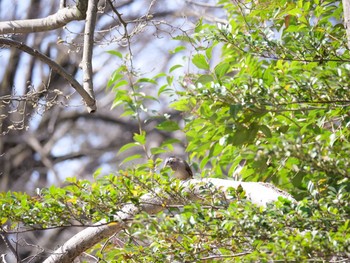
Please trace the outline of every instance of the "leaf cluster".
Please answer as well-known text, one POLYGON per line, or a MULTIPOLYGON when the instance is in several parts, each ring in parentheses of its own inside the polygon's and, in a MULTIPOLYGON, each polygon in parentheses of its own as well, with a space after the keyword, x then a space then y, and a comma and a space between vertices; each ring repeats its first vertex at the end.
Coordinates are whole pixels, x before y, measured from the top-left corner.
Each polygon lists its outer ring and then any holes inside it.
MULTIPOLYGON (((328 195, 325 199, 303 201, 296 205, 282 199, 265 209, 253 205, 243 198, 239 198, 230 203, 222 203, 222 198, 214 194, 206 205, 195 203, 184 204, 182 207, 170 208, 154 217, 144 214, 138 216, 127 230, 117 237, 124 240, 123 248, 116 249, 114 244, 107 245, 103 258, 108 261, 113 259, 122 262, 138 261, 143 262, 199 262, 208 260, 212 262, 256 262, 287 261, 306 262, 311 258, 317 261, 341 260, 346 258, 349 251, 350 225, 350 218, 343 216, 349 213, 348 207, 349 203, 342 198, 342 204, 335 202, 342 195, 349 195, 342 191, 328 195), (330 207, 330 203, 336 204, 330 207)), ((240 196, 240 192, 235 192, 235 196, 240 196)))
POLYGON ((291 191, 297 196, 302 197, 307 195, 307 183, 312 181, 319 185, 331 185, 338 187, 349 180, 349 168, 348 151, 350 146, 348 126, 350 122, 349 109, 350 104, 348 78, 350 56, 346 41, 345 31, 341 23, 342 7, 340 2, 318 1, 306 1, 244 2, 234 4, 230 1, 220 1, 228 11, 228 24, 208 25, 200 22, 195 29, 194 38, 200 38, 208 43, 208 49, 198 44, 197 53, 192 58, 192 63, 198 70, 198 74, 192 74, 181 99, 174 102, 171 107, 181 111, 191 112, 185 128, 189 143, 187 150, 192 153, 192 157, 202 160, 200 166, 207 175, 206 165, 211 165, 214 176, 231 176, 238 163, 243 159, 247 159, 247 165, 242 172, 242 180, 270 181, 291 191), (222 50, 222 56, 219 61, 212 55, 219 46, 222 50))

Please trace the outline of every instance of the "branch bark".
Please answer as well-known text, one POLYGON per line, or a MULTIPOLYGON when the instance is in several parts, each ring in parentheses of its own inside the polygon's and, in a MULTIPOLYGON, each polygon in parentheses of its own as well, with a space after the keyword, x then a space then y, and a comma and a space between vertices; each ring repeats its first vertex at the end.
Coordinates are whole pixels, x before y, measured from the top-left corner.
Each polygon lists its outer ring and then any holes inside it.
POLYGON ((344 19, 344 24, 346 31, 347 38, 348 42, 348 47, 350 50, 350 0, 342 0, 343 5, 344 19))
MULTIPOLYGON (((141 197, 139 206, 132 204, 125 205, 124 208, 115 215, 115 222, 108 223, 104 222, 100 222, 91 227, 89 227, 75 235, 58 249, 48 258, 43 263, 67 263, 71 262, 82 253, 104 239, 120 231, 126 226, 124 222, 129 219, 133 218, 136 214, 142 211, 150 214, 154 214, 166 208, 163 204, 170 205, 182 205, 179 201, 170 196, 160 198, 158 194, 147 194, 141 197)), ((232 187, 235 188, 242 186, 246 194, 248 200, 257 205, 265 207, 269 203, 275 201, 280 197, 286 198, 294 202, 294 198, 287 193, 277 188, 270 184, 254 182, 243 182, 213 178, 208 178, 204 179, 193 179, 183 182, 183 191, 189 194, 188 201, 195 200, 200 200, 201 195, 203 195, 203 185, 208 187, 214 187, 222 192, 230 199, 228 195, 228 188, 232 187)))
POLYGON ((93 36, 95 26, 98 0, 79 0, 74 7, 65 7, 64 1, 60 6, 61 8, 56 13, 45 18, 17 20, 0 22, 0 34, 7 34, 28 33, 48 31, 61 28, 71 21, 80 20, 87 18, 86 22, 84 42, 84 50, 82 63, 84 75, 83 78, 83 87, 68 73, 56 63, 43 54, 25 45, 25 44, 8 39, 0 39, 0 44, 15 47, 38 58, 50 66, 55 71, 68 81, 77 91, 83 98, 87 105, 88 111, 92 112, 96 111, 96 104, 93 90, 92 73, 92 62, 93 36))
POLYGON ((60 75, 69 82, 76 91, 81 95, 87 106, 89 112, 94 112, 96 109, 96 102, 94 98, 90 96, 79 83, 76 79, 71 76, 67 71, 54 61, 48 57, 37 50, 35 50, 28 46, 20 42, 10 39, 0 38, 0 45, 6 45, 4 46, 14 47, 27 53, 37 58, 45 63, 53 69, 56 73, 60 75))
POLYGON ((86 16, 87 5, 86 2, 88 1, 81 0, 73 7, 68 7, 60 9, 54 14, 49 16, 45 18, 35 19, 28 19, 20 20, 6 21, 0 22, 0 34, 8 34, 29 33, 46 31, 50 31, 56 29, 61 28, 71 21, 80 20, 84 20, 86 16))
POLYGON ((90 96, 92 98, 94 98, 94 94, 92 76, 93 76, 92 59, 93 50, 94 36, 95 27, 97 12, 97 5, 99 0, 89 0, 88 3, 84 36, 84 42, 83 55, 81 63, 81 66, 83 70, 83 86, 85 90, 90 96))

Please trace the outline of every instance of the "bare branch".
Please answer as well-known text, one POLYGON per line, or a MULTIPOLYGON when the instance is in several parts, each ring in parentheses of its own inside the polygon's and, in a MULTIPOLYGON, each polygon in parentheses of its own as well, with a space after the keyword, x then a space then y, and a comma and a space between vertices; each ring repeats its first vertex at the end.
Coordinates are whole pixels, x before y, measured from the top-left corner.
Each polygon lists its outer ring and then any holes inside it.
POLYGON ((107 0, 110 6, 113 11, 117 16, 120 22, 124 27, 125 31, 125 36, 127 33, 127 24, 122 17, 122 14, 119 13, 115 7, 114 7, 112 2, 110 1, 112 0, 107 0))
POLYGON ((346 29, 346 33, 348 42, 348 48, 350 48, 350 0, 342 0, 344 13, 344 25, 346 29))
POLYGON ((93 81, 92 57, 93 52, 94 36, 98 0, 88 0, 88 6, 86 18, 86 22, 84 36, 84 44, 83 55, 81 63, 81 66, 83 70, 83 86, 85 90, 90 96, 92 98, 94 98, 93 81))
POLYGON ((6 258, 5 258, 7 254, 1 254, 1 259, 3 263, 7 263, 6 258))
POLYGON ((0 22, 0 34, 32 33, 35 32, 50 31, 56 29, 61 28, 71 21, 80 20, 85 19, 86 15, 86 1, 81 0, 77 2, 76 6, 63 8, 57 11, 56 13, 45 18, 17 20, 0 22))
POLYGON ((62 9, 66 7, 66 0, 60 0, 60 8, 62 8, 62 9))
POLYGON ((198 2, 190 0, 185 0, 185 2, 191 4, 202 7, 213 8, 223 8, 223 5, 214 4, 210 4, 206 3, 198 2))
POLYGON ((94 112, 96 109, 96 102, 94 98, 90 96, 79 83, 79 82, 70 75, 67 71, 54 61, 42 53, 37 50, 35 50, 28 46, 20 42, 10 39, 0 38, 0 45, 11 46, 9 47, 14 47, 27 53, 39 59, 45 63, 53 69, 56 73, 60 75, 69 82, 76 91, 81 95, 87 106, 89 112, 94 112))
POLYGON ((43 263, 56 263, 54 262, 68 263, 73 262, 74 258, 75 258, 92 246, 97 243, 104 239, 109 237, 115 233, 120 231, 124 226, 123 220, 127 220, 138 212, 140 210, 134 205, 127 205, 120 213, 120 222, 114 222, 107 224, 103 223, 97 227, 96 226, 90 227, 80 232, 74 236, 58 249, 48 258, 43 263))
MULTIPOLYGON (((10 242, 7 236, 3 234, 0 234, 0 236, 3 240, 8 249, 9 249, 18 261, 19 257, 17 252, 14 248, 12 244, 10 242)), ((5 262, 7 262, 4 259, 2 260, 5 262)))

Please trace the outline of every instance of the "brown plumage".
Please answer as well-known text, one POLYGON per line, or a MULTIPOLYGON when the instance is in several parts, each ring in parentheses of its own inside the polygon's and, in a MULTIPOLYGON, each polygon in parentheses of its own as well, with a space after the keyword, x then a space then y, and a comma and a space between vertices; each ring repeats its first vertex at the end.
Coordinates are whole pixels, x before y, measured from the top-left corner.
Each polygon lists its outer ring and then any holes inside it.
POLYGON ((174 176, 178 179, 183 180, 187 180, 193 178, 193 173, 190 167, 186 161, 178 157, 172 156, 170 156, 167 160, 165 165, 170 167, 174 172, 174 176))

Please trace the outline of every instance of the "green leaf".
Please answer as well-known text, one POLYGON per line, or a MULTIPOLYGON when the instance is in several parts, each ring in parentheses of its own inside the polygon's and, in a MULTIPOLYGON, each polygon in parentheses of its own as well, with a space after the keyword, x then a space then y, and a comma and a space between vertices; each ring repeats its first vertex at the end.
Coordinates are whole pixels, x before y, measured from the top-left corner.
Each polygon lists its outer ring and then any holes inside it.
POLYGON ((283 125, 279 127, 278 130, 280 133, 286 133, 289 129, 290 128, 289 125, 283 125))
POLYGON ((205 156, 207 157, 204 157, 200 163, 200 169, 204 169, 204 168, 207 164, 210 159, 210 156, 205 156))
POLYGON ((168 152, 169 151, 165 149, 160 147, 154 147, 150 149, 152 155, 154 155, 168 152))
POLYGON ((8 218, 2 217, 1 216, 0 223, 2 225, 3 225, 7 222, 8 218))
POLYGON ((132 161, 137 159, 141 159, 144 157, 140 154, 137 154, 130 156, 124 159, 121 163, 121 164, 125 164, 124 163, 132 161))
POLYGON ((197 22, 194 30, 195 33, 199 33, 203 28, 203 21, 201 17, 197 22))
POLYGON ((113 50, 110 50, 106 52, 108 53, 115 56, 119 57, 121 60, 123 58, 122 53, 121 53, 118 51, 113 50))
POLYGON ((137 142, 142 145, 145 145, 146 141, 146 132, 144 131, 142 131, 141 134, 134 134, 133 139, 137 142))
POLYGON ((196 81, 195 83, 197 84, 200 83, 204 85, 213 81, 214 80, 212 76, 210 75, 200 75, 200 76, 196 81))
POLYGON ((107 87, 113 86, 111 85, 114 83, 123 77, 123 74, 119 73, 119 70, 115 70, 117 71, 114 71, 112 75, 107 84, 107 87))
POLYGON ((166 78, 168 86, 171 86, 173 83, 174 77, 172 76, 167 76, 166 78))
POLYGON ((177 122, 172 121, 168 120, 163 122, 162 122, 156 126, 157 129, 167 131, 175 131, 180 129, 177 123, 177 122))
POLYGON ((169 73, 170 73, 179 68, 183 67, 183 65, 181 65, 177 64, 177 65, 172 66, 169 71, 169 73))
POLYGON ((229 112, 232 117, 233 118, 235 119, 238 115, 238 114, 243 108, 244 107, 240 104, 232 104, 234 105, 230 105, 230 107, 229 112))
POLYGON ((137 80, 137 83, 148 83, 157 84, 157 81, 153 80, 155 79, 145 78, 141 78, 137 80))
POLYGON ((214 47, 215 46, 211 46, 207 48, 206 48, 205 52, 206 56, 208 59, 209 61, 212 57, 212 51, 214 47))
POLYGON ((223 62, 221 63, 220 63, 215 67, 214 72, 215 70, 215 76, 216 74, 217 78, 220 78, 225 75, 228 71, 230 67, 229 63, 223 62))
POLYGON ((129 143, 124 145, 119 149, 118 154, 119 154, 126 151, 127 150, 133 147, 137 147, 136 146, 140 147, 140 144, 139 143, 131 142, 133 143, 129 143))
POLYGON ((113 86, 113 89, 118 89, 120 87, 128 85, 128 81, 124 80, 122 80, 118 82, 113 86))
POLYGON ((293 9, 289 11, 288 12, 289 15, 297 16, 302 14, 302 13, 301 9, 297 8, 293 9))
POLYGON ((210 149, 210 156, 218 156, 221 152, 222 154, 223 146, 221 144, 222 142, 220 143, 215 143, 210 149))
POLYGON ((260 125, 259 129, 264 133, 267 138, 271 138, 272 136, 271 130, 265 125, 260 125))
POLYGON ((207 61, 206 60, 205 56, 202 54, 197 54, 193 56, 192 61, 193 64, 200 69, 209 70, 209 65, 207 61))
POLYGON ((242 126, 240 126, 234 134, 232 138, 230 138, 231 140, 233 145, 241 145, 248 142, 249 138, 249 130, 246 128, 242 126))
POLYGON ((163 147, 165 146, 169 147, 171 146, 172 148, 172 144, 179 143, 181 143, 181 140, 174 138, 170 138, 172 139, 168 139, 163 142, 162 142, 161 146, 163 147))
POLYGON ((174 54, 180 52, 187 49, 185 48, 187 47, 182 46, 178 46, 173 50, 168 52, 171 54, 174 54))
POLYGON ((183 35, 178 35, 180 36, 176 36, 172 39, 176 40, 188 42, 193 42, 193 39, 187 36, 183 35))
POLYGON ((189 101, 187 100, 178 100, 180 101, 176 101, 170 104, 170 108, 172 108, 179 111, 186 111, 190 109, 189 101))
POLYGON ((96 170, 95 171, 93 174, 93 178, 95 179, 99 176, 100 176, 102 171, 102 167, 101 167, 96 170))
POLYGON ((158 91, 158 95, 157 93, 158 97, 162 94, 162 93, 170 91, 173 91, 173 89, 170 89, 168 85, 166 84, 162 86, 161 86, 158 91))

